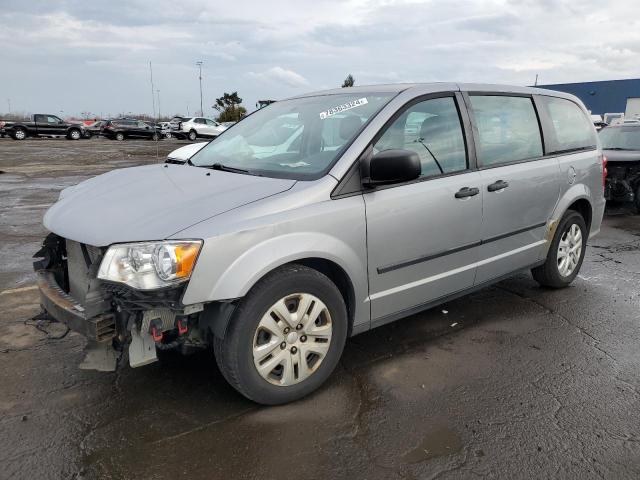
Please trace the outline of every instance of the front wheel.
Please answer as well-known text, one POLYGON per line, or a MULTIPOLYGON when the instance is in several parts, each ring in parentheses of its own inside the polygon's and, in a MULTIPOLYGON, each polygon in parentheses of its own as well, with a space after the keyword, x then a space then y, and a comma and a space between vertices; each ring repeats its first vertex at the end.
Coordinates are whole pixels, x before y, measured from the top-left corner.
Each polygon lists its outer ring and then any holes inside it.
POLYGON ((569 210, 560 221, 549 249, 545 263, 531 270, 534 278, 540 285, 555 288, 562 288, 567 286, 575 279, 582 265, 586 249, 588 234, 585 221, 581 214, 576 211, 569 210))
POLYGON ((160 135, 158 133, 154 133, 151 137, 151 140, 154 141, 158 141, 160 139, 160 135))
POLYGON ((115 139, 118 141, 123 141, 125 138, 124 134, 120 132, 118 132, 117 134, 116 132, 115 139))
POLYGON ((301 265, 293 264, 279 268, 257 283, 238 306, 223 338, 214 337, 214 351, 219 368, 229 383, 242 394, 255 402, 268 405, 283 404, 302 398, 315 390, 327 379, 338 363, 346 340, 348 320, 345 303, 337 287, 328 277, 317 271, 301 265))
POLYGON ((195 141, 197 138, 197 133, 195 130, 191 130, 188 134, 188 139, 191 141, 195 141))

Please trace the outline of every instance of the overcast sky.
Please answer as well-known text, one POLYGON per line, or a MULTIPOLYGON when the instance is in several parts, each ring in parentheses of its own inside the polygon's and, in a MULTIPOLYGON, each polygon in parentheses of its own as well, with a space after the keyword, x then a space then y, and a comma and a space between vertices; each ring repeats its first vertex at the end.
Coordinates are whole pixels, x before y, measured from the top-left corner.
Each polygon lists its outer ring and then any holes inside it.
POLYGON ((161 113, 192 113, 200 108, 196 60, 203 60, 204 113, 214 115, 210 105, 224 92, 237 90, 250 111, 257 99, 278 99, 307 91, 339 86, 349 72, 359 84, 408 82, 459 81, 532 84, 538 72, 541 84, 640 77, 640 0, 320 0, 310 1, 252 0, 216 1, 210 0, 94 1, 0 0, 0 112, 7 112, 9 97, 12 111, 60 113, 67 116, 86 111, 103 116, 153 111, 148 62, 152 61, 155 87, 160 90, 161 113))

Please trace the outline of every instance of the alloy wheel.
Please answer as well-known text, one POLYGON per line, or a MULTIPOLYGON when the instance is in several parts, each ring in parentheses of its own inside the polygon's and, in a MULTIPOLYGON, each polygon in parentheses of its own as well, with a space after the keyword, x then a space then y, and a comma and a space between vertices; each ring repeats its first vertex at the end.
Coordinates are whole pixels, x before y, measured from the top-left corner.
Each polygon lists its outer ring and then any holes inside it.
POLYGON ((578 224, 571 224, 561 237, 558 247, 557 260, 558 270, 561 276, 566 277, 570 276, 574 271, 579 262, 582 251, 582 231, 578 224))
POLYGON ((282 298, 272 305, 262 317, 255 331, 253 342, 253 356, 255 368, 262 378, 275 386, 289 386, 304 381, 318 369, 328 352, 331 344, 332 324, 330 312, 324 303, 313 295, 306 293, 296 293, 282 298))

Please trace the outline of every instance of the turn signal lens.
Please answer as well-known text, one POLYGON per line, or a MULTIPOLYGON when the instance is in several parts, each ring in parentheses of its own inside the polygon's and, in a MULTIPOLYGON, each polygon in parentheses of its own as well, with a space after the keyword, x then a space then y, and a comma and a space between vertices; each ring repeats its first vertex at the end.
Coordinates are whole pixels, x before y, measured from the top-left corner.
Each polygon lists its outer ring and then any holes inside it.
POLYGON ((175 253, 177 266, 176 271, 176 278, 184 278, 189 277, 193 269, 198 254, 200 249, 200 244, 180 244, 176 246, 175 253))

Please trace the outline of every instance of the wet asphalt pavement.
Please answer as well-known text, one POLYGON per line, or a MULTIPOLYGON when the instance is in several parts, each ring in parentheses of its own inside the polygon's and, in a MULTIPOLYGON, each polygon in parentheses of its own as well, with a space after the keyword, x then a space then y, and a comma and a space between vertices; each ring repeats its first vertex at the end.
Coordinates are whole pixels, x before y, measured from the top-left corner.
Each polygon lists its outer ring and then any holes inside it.
POLYGON ((95 139, 85 141, 0 139, 0 400, 0 478, 217 479, 254 478, 356 479, 499 478, 628 479, 640 478, 640 218, 623 210, 607 213, 600 236, 591 240, 581 272, 572 287, 559 291, 540 289, 526 273, 472 295, 348 340, 341 365, 322 389, 304 400, 282 407, 260 407, 246 400, 225 384, 210 354, 174 358, 139 369, 123 368, 112 374, 78 370, 85 340, 55 324, 39 324, 29 319, 39 311, 30 259, 45 233, 40 218, 62 188, 111 169, 162 161, 168 152, 185 142, 111 141, 95 139))

